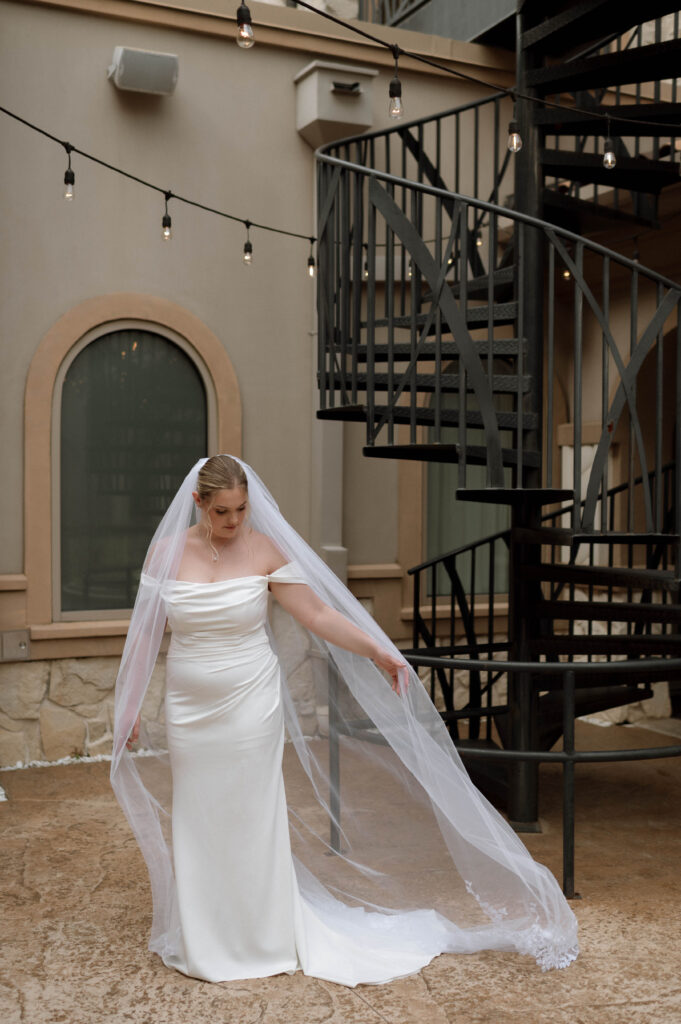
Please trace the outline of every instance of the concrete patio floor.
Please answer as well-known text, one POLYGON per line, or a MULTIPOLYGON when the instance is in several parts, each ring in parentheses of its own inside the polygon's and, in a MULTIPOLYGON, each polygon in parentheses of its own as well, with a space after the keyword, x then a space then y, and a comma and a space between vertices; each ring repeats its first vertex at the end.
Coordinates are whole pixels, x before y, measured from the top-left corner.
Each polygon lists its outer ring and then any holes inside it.
MULTIPOLYGON (((107 762, 0 772, 9 801, 0 805, 0 902, 2 917, 2 954, 0 960, 0 1024, 157 1024, 408 1024, 681 1024, 681 759, 646 762, 580 766, 577 771, 577 828, 576 883, 582 899, 572 903, 580 924, 581 957, 568 969, 544 974, 525 956, 494 953, 438 957, 418 975, 386 985, 349 989, 300 975, 213 985, 190 979, 168 969, 146 949, 151 913, 146 871, 133 838, 109 788, 107 762)), ((561 877, 560 770, 555 766, 542 767, 541 834, 524 837, 533 855, 561 877)), ((660 732, 578 724, 578 747, 663 746, 676 741, 660 732)))

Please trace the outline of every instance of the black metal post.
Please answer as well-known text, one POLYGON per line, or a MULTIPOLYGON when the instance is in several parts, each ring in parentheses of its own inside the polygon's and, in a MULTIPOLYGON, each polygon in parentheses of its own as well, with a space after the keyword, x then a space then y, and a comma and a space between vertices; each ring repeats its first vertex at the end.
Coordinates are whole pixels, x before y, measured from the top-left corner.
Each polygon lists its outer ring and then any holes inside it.
MULTIPOLYGON (((522 567, 540 562, 540 545, 517 542, 514 528, 538 528, 541 522, 541 505, 527 496, 512 504, 512 524, 510 549, 509 618, 510 660, 521 662, 532 662, 531 641, 535 624, 531 611, 536 604, 532 590, 537 584, 526 580, 522 567)), ((538 702, 532 674, 527 671, 508 673, 511 748, 521 751, 537 749, 538 731, 538 702)), ((538 763, 530 761, 513 762, 510 770, 508 811, 510 822, 517 831, 538 833, 538 763)))
MULTIPOLYGON (((563 764, 563 892, 567 899, 575 898, 574 883, 575 824, 575 792, 574 779, 575 765, 574 760, 568 759, 563 764)), ((569 670, 564 674, 563 689, 563 750, 567 756, 573 755, 575 750, 575 670, 569 670)))
POLYGON ((330 822, 330 844, 332 852, 339 853, 341 849, 340 828, 341 801, 340 796, 340 764, 338 695, 339 683, 338 671, 334 663, 329 660, 328 667, 328 700, 329 722, 329 800, 330 822))
MULTIPOLYGON (((519 255, 517 242, 520 225, 516 225, 516 283, 518 291, 518 338, 527 338, 528 344, 526 372, 531 376, 531 392, 524 400, 519 391, 517 403, 527 402, 527 412, 535 414, 537 426, 525 434, 522 449, 541 452, 543 440, 541 422, 542 415, 544 327, 543 320, 544 235, 528 225, 523 233, 522 266, 519 266, 519 255)), ((514 209, 540 219, 543 211, 542 193, 543 179, 540 161, 540 133, 534 122, 534 103, 520 97, 515 100, 515 116, 523 142, 521 150, 515 156, 514 209)), ((517 88, 524 96, 533 95, 534 91, 526 83, 526 73, 538 65, 538 57, 534 51, 523 46, 525 15, 521 4, 516 19, 517 88)), ((541 487, 542 467, 524 467, 521 462, 517 468, 516 486, 541 487)), ((517 410, 519 422, 523 422, 520 406, 517 410)))

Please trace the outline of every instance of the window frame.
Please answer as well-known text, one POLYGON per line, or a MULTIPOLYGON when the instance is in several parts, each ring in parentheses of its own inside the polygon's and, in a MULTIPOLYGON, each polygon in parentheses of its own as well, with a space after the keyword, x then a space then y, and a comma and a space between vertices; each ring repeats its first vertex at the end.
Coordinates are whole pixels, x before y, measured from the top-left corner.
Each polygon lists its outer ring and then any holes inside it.
POLYGON ((166 325, 147 320, 131 318, 119 318, 99 325, 86 332, 70 349, 60 365, 54 381, 51 416, 51 469, 53 486, 51 495, 52 605, 52 622, 63 622, 118 620, 129 616, 132 608, 63 611, 61 602, 61 420, 63 385, 69 369, 78 357, 90 344, 111 333, 123 330, 140 330, 155 334, 178 347, 190 359, 202 382, 206 399, 207 448, 209 452, 214 448, 218 433, 218 406, 213 379, 203 358, 184 337, 166 325))

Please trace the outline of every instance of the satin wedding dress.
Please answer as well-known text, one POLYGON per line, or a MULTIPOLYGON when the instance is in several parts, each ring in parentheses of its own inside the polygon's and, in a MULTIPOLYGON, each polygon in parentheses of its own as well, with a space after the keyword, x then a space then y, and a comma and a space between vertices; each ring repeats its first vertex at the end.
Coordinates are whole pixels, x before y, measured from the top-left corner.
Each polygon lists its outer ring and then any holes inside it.
POLYGON ((117 679, 111 782, 148 866, 154 911, 148 947, 168 965, 195 977, 216 982, 296 971, 347 985, 385 982, 417 971, 439 953, 510 949, 533 957, 542 970, 567 966, 578 954, 577 923, 551 872, 533 859, 507 823, 474 787, 425 686, 408 666, 397 695, 375 663, 311 635, 279 605, 268 622, 268 585, 305 584, 326 604, 385 649, 400 654, 377 623, 286 520, 257 474, 245 462, 252 528, 270 538, 287 563, 274 573, 202 583, 177 580, 189 528, 195 521, 194 493, 201 459, 184 479, 150 542, 117 679), (166 714, 158 717, 157 690, 149 687, 168 620, 173 631, 166 666, 166 714), (141 716, 143 757, 131 754, 128 739, 141 716))
POLYGON ((434 911, 413 911, 391 916, 350 907, 331 896, 292 856, 282 769, 284 722, 279 663, 265 630, 268 602, 268 582, 305 583, 290 562, 269 576, 250 576, 207 583, 168 580, 162 593, 172 634, 166 669, 166 726, 173 781, 172 840, 176 894, 182 952, 164 958, 167 964, 191 976, 213 982, 266 976, 302 969, 306 974, 347 985, 385 982, 418 970, 444 949, 468 948, 459 930, 434 911))

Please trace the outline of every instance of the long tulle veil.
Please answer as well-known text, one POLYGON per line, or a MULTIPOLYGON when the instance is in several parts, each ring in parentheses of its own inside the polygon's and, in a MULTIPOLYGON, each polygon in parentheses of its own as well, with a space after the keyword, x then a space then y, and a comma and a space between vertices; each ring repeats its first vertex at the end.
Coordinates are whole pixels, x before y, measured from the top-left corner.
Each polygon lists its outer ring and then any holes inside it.
MULTIPOLYGON (((512 829, 472 784, 438 713, 417 675, 409 669, 409 686, 398 696, 374 663, 313 637, 275 604, 271 616, 271 641, 281 661, 288 742, 285 757, 285 778, 289 780, 289 818, 299 884, 305 896, 319 905, 340 902, 390 915, 420 908, 436 909, 445 939, 436 951, 469 952, 484 949, 513 950, 533 956, 543 969, 567 966, 577 955, 577 923, 551 872, 533 860, 512 829)), ((151 879, 154 912, 150 948, 168 958, 180 941, 176 909, 170 841, 171 783, 162 725, 143 733, 143 742, 156 756, 132 757, 125 743, 144 701, 162 643, 166 619, 162 594, 165 582, 175 578, 195 508, 192 500, 202 459, 189 472, 159 526, 149 548, 117 679, 112 785, 141 848, 151 879)), ((247 475, 252 527, 270 537, 319 597, 389 649, 395 649, 376 622, 281 515, 278 506, 255 472, 242 462, 247 475)))

